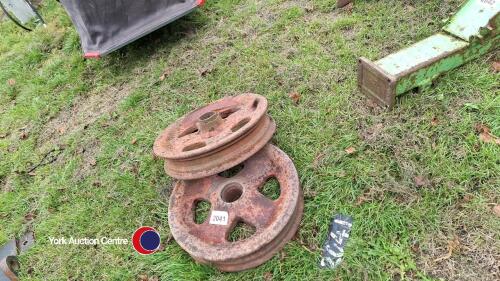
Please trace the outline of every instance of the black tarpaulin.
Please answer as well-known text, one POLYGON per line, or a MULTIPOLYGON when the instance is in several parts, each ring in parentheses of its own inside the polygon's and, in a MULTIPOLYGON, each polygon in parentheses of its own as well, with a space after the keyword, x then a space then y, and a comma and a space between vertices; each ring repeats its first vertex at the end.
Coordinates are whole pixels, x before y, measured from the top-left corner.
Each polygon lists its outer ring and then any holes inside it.
POLYGON ((62 0, 60 1, 67 11, 71 18, 80 36, 83 50, 86 57, 98 57, 109 53, 185 15, 204 3, 204 0, 88 0, 62 0))

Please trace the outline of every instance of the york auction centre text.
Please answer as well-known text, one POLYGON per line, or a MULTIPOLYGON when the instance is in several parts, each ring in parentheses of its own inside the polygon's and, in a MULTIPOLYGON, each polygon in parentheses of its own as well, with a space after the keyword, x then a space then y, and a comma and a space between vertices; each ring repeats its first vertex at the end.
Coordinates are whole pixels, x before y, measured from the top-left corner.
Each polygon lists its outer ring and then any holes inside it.
POLYGON ((129 244, 129 240, 122 238, 111 238, 107 237, 97 238, 89 238, 59 237, 60 238, 49 237, 49 240, 52 245, 125 245, 129 244))

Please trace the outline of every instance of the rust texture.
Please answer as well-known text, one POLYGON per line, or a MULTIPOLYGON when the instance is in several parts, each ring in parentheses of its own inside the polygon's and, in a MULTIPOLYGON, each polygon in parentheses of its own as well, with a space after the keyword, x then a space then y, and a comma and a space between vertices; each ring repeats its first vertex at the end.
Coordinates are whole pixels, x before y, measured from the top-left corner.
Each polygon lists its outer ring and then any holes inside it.
POLYGON ((19 270, 20 266, 17 257, 13 256, 9 256, 2 259, 0 259, 0 280, 6 280, 3 278, 7 278, 7 280, 12 281, 19 281, 18 277, 16 273, 19 270))
POLYGON ((17 272, 19 268, 19 263, 16 257, 18 250, 17 246, 18 246, 17 240, 13 239, 6 244, 0 248, 0 280, 18 281, 17 272))
POLYGON ((297 172, 291 159, 283 152, 276 147, 269 144, 243 163, 243 169, 234 176, 227 178, 216 175, 200 179, 187 181, 180 181, 176 184, 170 199, 169 216, 169 224, 174 237, 181 247, 185 250, 198 262, 214 265, 220 270, 229 272, 245 270, 258 266, 268 260, 286 244, 295 234, 300 223, 303 210, 303 197, 297 172), (255 233, 246 239, 232 242, 228 240, 230 234, 240 221, 255 228, 255 233), (259 191, 269 179, 275 177, 280 184, 280 198, 272 200, 265 196, 259 191), (196 224, 194 217, 194 211, 199 201, 207 201, 211 203, 211 208, 209 216, 202 224, 196 224), (227 220, 225 224, 211 224, 210 215, 215 211, 227 212, 227 220))
POLYGON ((20 268, 20 264, 16 256, 20 253, 22 253, 30 249, 34 245, 35 241, 35 237, 33 231, 28 231, 20 238, 11 240, 1 247, 0 248, 0 281, 17 281, 18 279, 17 273, 19 272, 20 268))
POLYGON ((371 98, 377 103, 382 106, 386 106, 390 108, 394 107, 396 94, 395 94, 397 78, 387 73, 381 68, 374 63, 364 57, 358 59, 358 86, 364 94, 371 98))
POLYGON ((264 97, 254 94, 245 94, 237 96, 225 98, 191 112, 170 126, 156 139, 153 150, 155 155, 165 160, 165 172, 175 178, 185 180, 198 179, 216 174, 237 165, 247 159, 265 146, 276 130, 276 126, 273 120, 266 114, 268 103, 264 97))

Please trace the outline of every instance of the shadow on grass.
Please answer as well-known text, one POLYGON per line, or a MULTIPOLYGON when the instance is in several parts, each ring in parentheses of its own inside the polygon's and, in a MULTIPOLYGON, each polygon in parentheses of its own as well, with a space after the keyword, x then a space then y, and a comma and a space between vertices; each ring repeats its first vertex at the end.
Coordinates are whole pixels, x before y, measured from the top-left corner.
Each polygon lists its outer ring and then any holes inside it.
POLYGON ((194 13, 173 22, 137 40, 105 57, 106 65, 111 68, 113 72, 119 73, 128 72, 154 57, 160 56, 167 57, 171 50, 176 48, 182 40, 188 40, 201 29, 207 26, 209 22, 208 18, 196 10, 194 13))

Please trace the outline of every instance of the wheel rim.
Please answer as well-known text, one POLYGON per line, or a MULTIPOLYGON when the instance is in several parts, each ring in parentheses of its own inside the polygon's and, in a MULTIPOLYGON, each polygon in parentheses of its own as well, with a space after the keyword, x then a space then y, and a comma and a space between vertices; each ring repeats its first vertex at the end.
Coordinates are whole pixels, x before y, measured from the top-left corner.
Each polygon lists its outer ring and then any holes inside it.
POLYGON ((290 158, 282 151, 271 145, 267 145, 263 149, 243 163, 244 167, 238 174, 230 178, 224 178, 218 175, 191 181, 179 181, 175 187, 170 199, 169 216, 169 222, 172 233, 179 245, 184 249, 196 260, 200 262, 213 265, 224 271, 238 271, 248 269, 260 265, 269 259, 291 239, 299 226, 303 207, 303 199, 296 170, 290 158), (196 203, 201 200, 209 201, 211 205, 211 212, 216 211, 228 212, 227 223, 223 225, 216 225, 209 222, 210 218, 201 224, 195 224, 193 214, 196 203), (234 242, 228 241, 229 235, 239 221, 255 227, 255 233, 247 239, 234 242), (275 200, 270 200, 258 191, 272 177, 276 178, 280 185, 280 197, 275 200))

